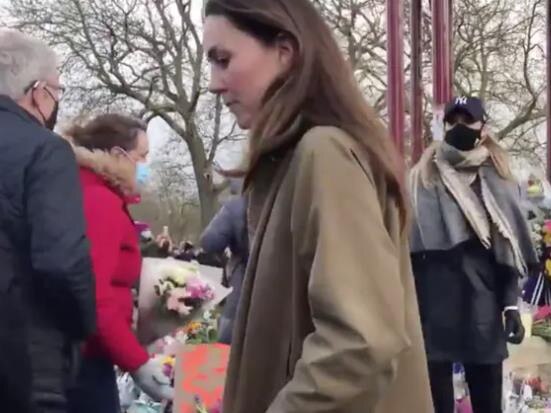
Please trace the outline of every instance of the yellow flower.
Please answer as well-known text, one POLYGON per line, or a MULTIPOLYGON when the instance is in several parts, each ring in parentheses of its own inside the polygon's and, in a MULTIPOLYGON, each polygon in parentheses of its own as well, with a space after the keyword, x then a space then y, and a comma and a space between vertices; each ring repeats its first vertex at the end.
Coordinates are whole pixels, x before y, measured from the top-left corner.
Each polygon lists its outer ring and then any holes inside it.
POLYGON ((551 278, 551 260, 549 259, 548 258, 545 262, 546 275, 551 278))
POLYGON ((172 356, 164 356, 162 360, 162 364, 165 365, 167 365, 174 366, 175 362, 175 358, 172 356))
POLYGON ((194 333, 200 329, 201 327, 201 323, 195 321, 190 323, 186 326, 185 330, 187 334, 194 333))

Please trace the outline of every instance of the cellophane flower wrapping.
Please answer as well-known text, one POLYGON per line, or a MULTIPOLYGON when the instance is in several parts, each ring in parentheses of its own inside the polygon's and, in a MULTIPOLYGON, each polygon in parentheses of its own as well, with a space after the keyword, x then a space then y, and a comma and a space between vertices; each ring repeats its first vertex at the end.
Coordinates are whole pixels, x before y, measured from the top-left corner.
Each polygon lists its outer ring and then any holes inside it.
POLYGON ((201 277, 198 263, 185 263, 179 262, 166 265, 158 270, 162 272, 155 286, 155 292, 159 298, 163 310, 181 317, 187 317, 195 310, 199 309, 206 303, 215 298, 214 289, 207 280, 201 277))
POLYGON ((546 365, 534 366, 530 368, 518 369, 506 375, 504 383, 504 406, 505 404, 504 413, 551 413, 551 392, 550 388, 551 382, 551 366, 546 365))

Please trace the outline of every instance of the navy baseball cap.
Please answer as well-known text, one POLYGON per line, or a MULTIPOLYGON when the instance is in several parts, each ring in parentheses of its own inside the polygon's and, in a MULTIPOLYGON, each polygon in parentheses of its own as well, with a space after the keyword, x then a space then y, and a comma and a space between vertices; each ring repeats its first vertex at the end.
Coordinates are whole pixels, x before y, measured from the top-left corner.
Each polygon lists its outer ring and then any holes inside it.
POLYGON ((481 99, 474 97, 470 97, 460 96, 458 97, 454 97, 451 101, 446 104, 445 111, 444 121, 447 122, 453 113, 461 112, 469 114, 473 118, 475 122, 479 121, 486 122, 488 118, 488 115, 484 108, 484 105, 481 99))

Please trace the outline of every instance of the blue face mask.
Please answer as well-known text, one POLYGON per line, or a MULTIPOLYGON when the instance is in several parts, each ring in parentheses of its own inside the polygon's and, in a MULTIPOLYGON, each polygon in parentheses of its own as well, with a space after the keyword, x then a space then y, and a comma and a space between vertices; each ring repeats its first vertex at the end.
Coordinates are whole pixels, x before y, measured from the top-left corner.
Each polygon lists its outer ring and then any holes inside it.
POLYGON ((136 180, 139 185, 145 185, 148 183, 150 175, 150 170, 148 165, 144 163, 137 163, 136 166, 136 180))

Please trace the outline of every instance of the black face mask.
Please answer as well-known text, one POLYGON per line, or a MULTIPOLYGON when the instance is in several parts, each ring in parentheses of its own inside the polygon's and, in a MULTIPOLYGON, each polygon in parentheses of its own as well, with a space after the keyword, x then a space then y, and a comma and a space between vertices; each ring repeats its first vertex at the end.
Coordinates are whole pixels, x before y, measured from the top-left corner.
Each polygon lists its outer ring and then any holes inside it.
POLYGON ((57 122, 58 115, 59 109, 59 101, 55 101, 55 105, 53 110, 49 118, 43 120, 46 127, 47 128, 52 131, 53 131, 57 122))
POLYGON ((446 132, 445 142, 459 150, 464 151, 469 151, 473 149, 481 136, 481 130, 472 129, 467 126, 463 124, 458 124, 446 132))
MULTIPOLYGON (((38 111, 42 117, 44 124, 45 127, 50 130, 53 131, 57 122, 58 115, 59 109, 59 102, 48 89, 45 89, 46 91, 54 102, 54 107, 49 117, 47 119, 44 115, 39 106, 35 103, 36 107, 38 111)), ((34 102, 34 97, 33 100, 34 102)))

